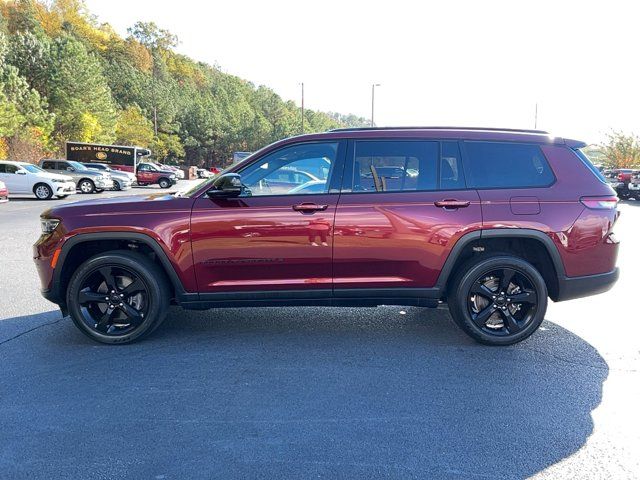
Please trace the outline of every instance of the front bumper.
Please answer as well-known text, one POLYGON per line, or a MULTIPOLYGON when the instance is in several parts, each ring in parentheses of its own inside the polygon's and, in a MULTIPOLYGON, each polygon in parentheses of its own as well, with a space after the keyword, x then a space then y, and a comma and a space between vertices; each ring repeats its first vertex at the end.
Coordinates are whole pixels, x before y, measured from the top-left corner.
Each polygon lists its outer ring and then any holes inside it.
POLYGON ((617 267, 610 272, 599 274, 576 277, 566 277, 559 279, 558 286, 558 298, 554 301, 564 301, 588 296, 606 292, 611 289, 619 277, 619 268, 617 267))
POLYGON ((62 183, 53 183, 54 191, 54 195, 59 196, 65 196, 77 193, 76 192, 76 184, 72 181, 62 183))
POLYGON ((628 185, 628 189, 633 191, 637 191, 640 190, 640 183, 631 183, 628 185))
POLYGON ((109 189, 113 188, 113 180, 109 179, 107 180, 103 179, 99 179, 94 182, 97 189, 109 189))

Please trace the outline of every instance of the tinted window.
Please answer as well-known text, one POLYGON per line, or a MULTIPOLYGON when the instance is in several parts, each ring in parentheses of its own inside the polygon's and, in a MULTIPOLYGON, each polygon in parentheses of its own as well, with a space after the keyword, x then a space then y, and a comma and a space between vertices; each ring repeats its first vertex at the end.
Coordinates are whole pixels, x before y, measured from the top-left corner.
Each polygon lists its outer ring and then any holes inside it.
POLYGON ((9 164, 0 164, 0 173, 4 173, 11 174, 15 173, 18 169, 16 166, 9 164))
POLYGON ((56 168, 56 162, 54 161, 44 161, 42 164, 42 168, 46 170, 55 170, 56 168))
POLYGON ((443 142, 441 147, 440 170, 440 189, 448 190, 465 189, 466 186, 460 156, 459 147, 457 142, 443 142))
POLYGON ((399 191, 434 190, 436 188, 438 155, 439 147, 438 142, 408 141, 356 141, 355 146, 355 159, 353 167, 353 192, 376 192, 399 191))
POLYGON ((547 186, 554 182, 554 176, 538 145, 511 143, 477 142, 465 142, 466 163, 469 175, 469 185, 474 188, 514 188, 547 186))
POLYGON ((574 149, 574 151, 580 159, 589 169, 601 182, 606 183, 606 179, 600 170, 594 166, 588 157, 579 149, 574 149))
POLYGON ((329 188, 329 180, 336 157, 338 143, 312 143, 310 144, 302 144, 286 147, 269 154, 240 171, 243 183, 253 196, 260 195, 274 195, 327 193, 329 188))

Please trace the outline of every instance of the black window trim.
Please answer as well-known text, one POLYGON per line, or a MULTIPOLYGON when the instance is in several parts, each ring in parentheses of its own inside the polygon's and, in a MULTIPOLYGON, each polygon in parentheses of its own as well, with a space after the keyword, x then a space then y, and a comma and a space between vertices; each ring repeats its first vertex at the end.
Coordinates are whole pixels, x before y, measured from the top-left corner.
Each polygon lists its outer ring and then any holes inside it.
POLYGON ((533 146, 537 148, 545 161, 546 162, 553 179, 550 183, 541 185, 525 186, 484 187, 467 186, 468 189, 480 191, 491 190, 511 190, 534 189, 542 189, 551 187, 557 182, 557 178, 553 169, 549 161, 542 148, 541 144, 533 142, 509 141, 483 140, 460 140, 460 150, 465 177, 465 182, 469 182, 472 178, 470 170, 470 162, 468 154, 466 150, 466 144, 471 143, 515 144, 533 146))
POLYGON ((428 193, 433 192, 444 192, 474 190, 467 185, 467 174, 464 162, 460 140, 452 139, 427 138, 419 137, 380 137, 376 138, 349 138, 346 155, 342 185, 340 192, 345 195, 396 194, 428 193), (387 142, 391 141, 398 142, 410 141, 414 142, 418 141, 436 143, 438 144, 438 155, 436 165, 436 189, 406 190, 396 190, 383 192, 375 191, 352 191, 355 156, 355 145, 357 141, 372 142, 387 142), (440 174, 442 155, 442 142, 457 143, 464 177, 464 187, 456 188, 441 188, 441 181, 440 174))

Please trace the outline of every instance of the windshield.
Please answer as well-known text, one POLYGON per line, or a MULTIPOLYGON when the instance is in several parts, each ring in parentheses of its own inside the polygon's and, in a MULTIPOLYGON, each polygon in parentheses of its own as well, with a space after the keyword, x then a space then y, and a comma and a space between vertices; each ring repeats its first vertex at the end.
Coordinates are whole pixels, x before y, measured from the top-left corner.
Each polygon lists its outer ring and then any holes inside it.
POLYGON ((84 165, 78 162, 74 161, 68 161, 69 164, 77 170, 87 170, 87 167, 84 165))
POLYGON ((38 173, 43 172, 43 170, 36 166, 31 164, 20 164, 21 167, 31 173, 38 173))
POLYGON ((219 173, 213 176, 203 179, 187 190, 176 192, 175 196, 182 197, 189 197, 202 188, 207 184, 212 184, 215 180, 217 178, 221 175, 227 173, 230 169, 237 165, 230 165, 223 170, 219 173))

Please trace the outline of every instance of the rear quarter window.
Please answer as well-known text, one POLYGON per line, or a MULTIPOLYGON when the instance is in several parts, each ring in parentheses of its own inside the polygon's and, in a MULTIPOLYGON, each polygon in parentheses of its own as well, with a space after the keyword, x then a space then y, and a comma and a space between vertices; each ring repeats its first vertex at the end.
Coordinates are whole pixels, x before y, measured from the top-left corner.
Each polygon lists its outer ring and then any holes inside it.
POLYGON ((555 181, 555 177, 539 145, 514 143, 486 142, 464 142, 465 166, 467 173, 467 180, 470 187, 482 189, 493 188, 522 188, 543 187, 551 185, 555 181))

